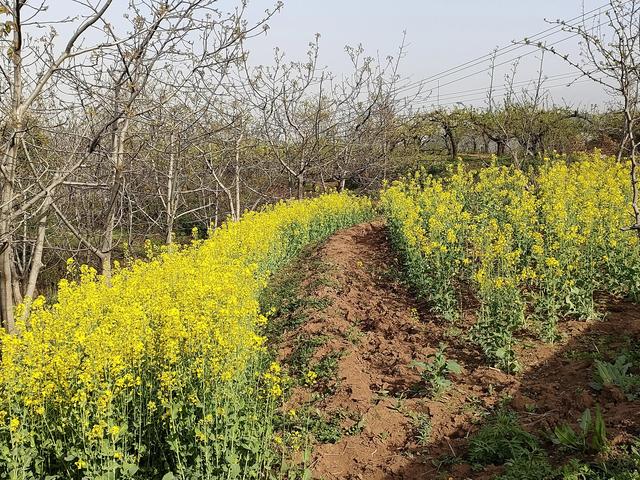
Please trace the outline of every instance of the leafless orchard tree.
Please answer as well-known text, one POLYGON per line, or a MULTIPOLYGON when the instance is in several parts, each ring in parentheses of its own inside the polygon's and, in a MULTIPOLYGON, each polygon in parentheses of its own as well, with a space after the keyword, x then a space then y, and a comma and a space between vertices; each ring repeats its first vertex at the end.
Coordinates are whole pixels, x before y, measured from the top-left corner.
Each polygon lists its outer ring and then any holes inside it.
POLYGON ((365 56, 362 47, 345 49, 351 62, 351 73, 341 78, 336 77, 318 65, 319 45, 317 35, 315 41, 310 43, 306 62, 286 62, 283 52, 276 51, 273 66, 259 67, 250 72, 247 67, 245 97, 252 99, 252 108, 259 123, 261 132, 272 157, 280 164, 298 198, 305 197, 305 183, 312 172, 324 184, 324 174, 337 166, 339 184, 344 185, 347 165, 350 161, 354 140, 358 138, 384 95, 383 88, 389 83, 384 80, 387 68, 374 65, 373 58, 365 56))
MULTIPOLYGON (((27 307, 36 290, 50 211, 54 212, 71 235, 100 260, 105 279, 110 277, 116 227, 122 223, 126 204, 131 198, 128 177, 142 156, 140 138, 146 121, 161 105, 168 104, 185 91, 191 77, 203 71, 225 71, 219 67, 233 61, 239 44, 248 37, 261 32, 275 10, 267 11, 262 19, 250 24, 244 20, 245 2, 229 14, 218 10, 216 0, 143 0, 129 4, 125 17, 129 25, 119 25, 113 0, 77 0, 77 17, 60 19, 48 12, 49 2, 14 1, 0 0, 0 18, 5 17, 0 43, 3 54, 0 58, 0 128, 2 177, 0 215, 0 311, 3 324, 10 332, 15 328, 14 305, 24 299, 27 307), (60 38, 58 30, 70 30, 65 41, 60 38), (92 208, 90 212, 78 208, 78 201, 92 208)), ((170 161, 166 185, 168 222, 176 214, 170 161)), ((174 152, 175 143, 170 142, 169 151, 174 152)))
POLYGON ((405 36, 395 57, 389 56, 383 60, 363 57, 364 51, 362 47, 346 48, 352 67, 352 75, 336 85, 344 101, 336 113, 337 119, 331 140, 334 145, 334 158, 330 160, 328 174, 320 174, 324 185, 324 177, 338 181, 338 190, 344 190, 349 179, 354 180, 359 179, 362 186, 384 179, 389 150, 386 141, 395 121, 402 111, 398 100, 397 85, 401 78, 399 74, 399 66, 405 52, 405 36), (368 70, 368 77, 362 82, 362 67, 368 70), (376 167, 383 167, 375 172, 376 167))
POLYGON ((638 150, 640 140, 637 136, 637 127, 640 121, 639 95, 640 73, 640 0, 610 0, 600 17, 592 20, 592 24, 585 21, 573 23, 558 20, 552 23, 560 26, 565 31, 581 38, 581 51, 578 59, 543 44, 536 44, 539 48, 560 57, 567 63, 577 69, 584 76, 603 86, 611 94, 618 104, 624 120, 622 136, 618 151, 618 160, 628 155, 630 162, 630 179, 632 190, 633 223, 626 229, 635 230, 640 236, 640 207, 638 203, 638 150))

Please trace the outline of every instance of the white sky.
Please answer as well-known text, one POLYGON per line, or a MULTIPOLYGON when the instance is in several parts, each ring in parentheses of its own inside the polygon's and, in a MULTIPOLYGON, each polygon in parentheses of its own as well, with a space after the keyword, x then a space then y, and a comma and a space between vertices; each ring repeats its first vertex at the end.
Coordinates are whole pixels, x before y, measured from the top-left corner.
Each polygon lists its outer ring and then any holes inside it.
MULTIPOLYGON (((309 43, 320 32, 320 64, 337 74, 344 73, 348 65, 344 46, 362 44, 369 55, 384 57, 396 54, 405 30, 407 37, 406 57, 401 62, 400 73, 411 81, 417 81, 491 52, 494 48, 509 46, 512 41, 536 34, 550 27, 544 19, 572 19, 580 14, 605 5, 605 0, 394 0, 285 0, 285 7, 271 20, 268 35, 253 40, 249 46, 254 64, 270 64, 275 46, 285 51, 289 60, 303 59, 309 43)), ((547 54, 543 72, 550 77, 546 86, 561 86, 550 90, 557 103, 586 107, 604 102, 607 97, 598 86, 585 80, 568 88, 563 86, 570 78, 557 76, 578 74, 560 60, 547 54)), ((461 101, 478 105, 483 103, 484 92, 469 90, 486 89, 489 83, 488 61, 468 70, 440 79, 440 103, 444 105, 461 101), (460 82, 456 79, 475 72, 480 72, 460 82)), ((520 60, 516 78, 523 86, 536 75, 539 63, 539 53, 533 53, 520 60)), ((498 59, 508 64, 496 69, 496 83, 501 86, 513 58, 532 50, 521 49, 498 59)), ((79 7, 70 0, 45 0, 56 14, 69 14, 79 7)), ((258 18, 265 9, 273 6, 276 0, 249 0, 249 18, 258 18)), ((556 48, 575 56, 579 50, 577 38, 570 38, 558 44, 556 48)), ((438 82, 432 81, 424 89, 432 91, 432 100, 436 103, 438 96, 438 82)), ((558 33, 548 38, 551 43, 567 37, 566 33, 558 33)), ((225 7, 236 5, 238 0, 220 0, 220 6, 225 7)), ((112 13, 113 22, 118 23, 119 12, 117 6, 112 13)), ((116 0, 116 4, 124 4, 127 0, 116 0)))
MULTIPOLYGON (((285 0, 285 7, 270 23, 271 28, 267 37, 254 43, 252 49, 255 63, 268 63, 274 46, 278 46, 285 50, 292 59, 301 58, 314 34, 320 33, 321 63, 338 72, 345 69, 347 64, 343 46, 362 43, 369 54, 384 57, 395 53, 406 30, 408 47, 406 55, 401 64, 401 73, 415 82, 491 52, 494 48, 509 46, 511 41, 535 34, 551 27, 545 20, 572 19, 580 14, 605 5, 605 0, 397 0, 285 0)), ((444 85, 468 74, 488 69, 488 62, 440 80, 440 96, 442 104, 465 100, 480 104, 485 93, 469 91, 488 88, 490 75, 485 71, 462 81, 444 85)), ((556 102, 585 106, 602 102, 606 97, 599 87, 585 80, 569 88, 563 87, 550 89, 556 102)), ((517 80, 523 82, 536 77, 540 56, 534 52, 521 60, 517 72, 517 80)), ((546 55, 544 69, 545 75, 550 76, 576 73, 560 60, 546 55)), ((579 51, 577 38, 571 38, 558 44, 557 48, 574 55, 579 51)), ((512 65, 508 64, 496 70, 496 81, 502 86, 504 76, 512 65)), ((547 86, 563 85, 571 79, 559 77, 547 80, 547 86)), ((531 50, 521 49, 500 58, 500 62, 507 61, 531 50)), ((257 12, 268 3, 264 0, 253 0, 252 9, 257 12)), ((434 81, 425 86, 432 90, 432 99, 437 99, 438 82, 434 81)), ((549 37, 548 41, 557 41, 569 36, 563 32, 549 37)))

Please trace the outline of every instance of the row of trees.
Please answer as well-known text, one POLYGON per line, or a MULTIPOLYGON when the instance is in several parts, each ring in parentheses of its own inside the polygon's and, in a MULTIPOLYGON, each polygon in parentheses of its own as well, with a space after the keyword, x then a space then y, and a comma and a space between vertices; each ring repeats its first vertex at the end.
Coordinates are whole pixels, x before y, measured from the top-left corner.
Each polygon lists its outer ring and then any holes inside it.
POLYGON ((619 142, 627 133, 622 113, 588 113, 554 107, 544 93, 542 75, 534 88, 520 93, 513 90, 499 103, 489 96, 486 109, 458 107, 425 111, 415 108, 414 99, 400 95, 399 59, 403 58, 403 44, 395 56, 380 61, 366 55, 361 47, 346 49, 352 71, 337 77, 318 64, 319 38, 314 39, 304 60, 290 62, 278 49, 270 66, 252 66, 249 51, 253 37, 265 34, 270 19, 283 6, 277 2, 258 19, 248 22, 245 1, 228 13, 217 8, 217 0, 137 0, 126 7, 112 0, 75 0, 77 17, 56 19, 44 3, 27 0, 0 0, 0 179, 0 316, 6 329, 15 329, 15 304, 24 302, 28 313, 30 299, 60 278, 68 256, 97 266, 109 281, 114 257, 135 254, 146 237, 171 244, 177 234, 187 235, 194 226, 204 229, 266 203, 334 188, 377 189, 383 180, 397 176, 434 153, 457 159, 460 152, 508 154, 518 165, 552 150, 568 151, 619 142))
POLYGON ((608 113, 582 112, 565 107, 551 107, 536 109, 528 105, 507 105, 491 110, 460 106, 450 109, 438 109, 413 115, 404 121, 397 133, 401 136, 402 145, 413 143, 415 148, 423 153, 442 154, 454 160, 461 154, 493 154, 510 157, 517 163, 543 157, 552 151, 567 152, 587 149, 593 146, 605 146, 615 141, 620 132, 620 119, 608 113))

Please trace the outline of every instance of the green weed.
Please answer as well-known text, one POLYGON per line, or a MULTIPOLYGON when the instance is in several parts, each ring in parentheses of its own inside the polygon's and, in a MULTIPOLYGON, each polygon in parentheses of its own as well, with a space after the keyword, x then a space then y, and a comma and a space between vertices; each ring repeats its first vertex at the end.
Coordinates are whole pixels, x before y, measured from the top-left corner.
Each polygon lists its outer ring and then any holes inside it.
POLYGON ((444 392, 451 386, 452 382, 448 378, 450 374, 459 374, 462 370, 460 365, 453 360, 447 359, 445 355, 445 347, 442 344, 436 352, 427 357, 432 360, 424 362, 418 361, 413 361, 410 365, 422 369, 421 376, 428 388, 431 396, 436 396, 444 392))
POLYGON ((526 459, 539 456, 541 451, 538 441, 534 436, 522 429, 518 423, 517 417, 513 412, 506 410, 499 410, 489 421, 487 425, 481 428, 470 441, 469 448, 469 457, 472 463, 483 465, 495 464, 499 465, 521 459, 526 459))
POLYGON ((637 392, 640 385, 640 377, 632 374, 629 371, 633 364, 628 361, 626 355, 621 355, 616 358, 615 363, 611 363, 599 360, 595 361, 594 381, 589 385, 596 390, 601 390, 609 386, 613 386, 617 387, 627 396, 628 400, 634 400, 637 396, 637 392))
POLYGON ((584 452, 592 451, 597 452, 601 452, 607 447, 606 428, 599 406, 596 406, 595 415, 592 415, 590 409, 585 410, 581 416, 577 430, 568 424, 563 424, 556 427, 551 436, 551 441, 562 449, 584 452))

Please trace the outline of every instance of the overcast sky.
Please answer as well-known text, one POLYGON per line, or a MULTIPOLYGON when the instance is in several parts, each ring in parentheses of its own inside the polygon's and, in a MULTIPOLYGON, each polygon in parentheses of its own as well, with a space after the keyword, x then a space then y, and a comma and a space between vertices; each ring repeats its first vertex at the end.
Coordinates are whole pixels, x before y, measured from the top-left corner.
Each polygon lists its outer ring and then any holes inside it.
MULTIPOLYGON (((418 81, 491 52, 495 47, 508 47, 513 40, 522 40, 551 27, 545 20, 563 19, 568 20, 606 4, 605 0, 315 0, 284 0, 284 8, 271 20, 268 34, 252 40, 249 47, 253 64, 267 64, 272 61, 274 48, 279 47, 286 52, 289 60, 302 59, 316 33, 320 34, 320 64, 338 74, 345 73, 348 63, 343 47, 361 44, 369 55, 383 57, 396 54, 406 30, 406 54, 400 65, 400 73, 409 81, 418 81)), ((424 90, 432 92, 429 102, 440 101, 440 105, 452 105, 460 101, 477 105, 482 104, 489 82, 488 61, 462 72, 425 85, 424 90), (457 79, 476 73, 461 81, 457 79)), ((595 84, 584 80, 569 87, 564 87, 574 71, 560 60, 547 54, 544 65, 544 73, 551 78, 546 82, 557 103, 584 107, 603 103, 607 97, 595 84)), ((518 66, 516 80, 522 86, 535 77, 539 64, 539 53, 527 47, 500 57, 498 63, 506 63, 495 71, 498 89, 504 85, 504 77, 511 66, 511 60, 525 53, 518 66)), ((565 39, 555 47, 574 56, 579 52, 578 39, 562 32, 556 32, 546 40, 556 42, 565 39)), ((71 15, 77 7, 71 0, 47 0, 55 15, 71 15)), ((273 6, 276 0, 249 0, 249 18, 257 19, 264 10, 273 6)), ((118 22, 127 0, 115 0, 110 16, 110 21, 118 22)), ((221 7, 227 8, 238 5, 240 0, 220 0, 221 7)))
MULTIPOLYGON (((401 74, 414 80, 420 80, 488 53, 497 47, 509 46, 511 41, 535 34, 551 27, 545 20, 571 19, 585 12, 605 5, 605 0, 443 0, 285 0, 285 7, 270 23, 271 28, 266 38, 254 42, 251 48, 256 63, 268 63, 275 45, 284 49, 291 60, 303 57, 308 43, 317 31, 320 35, 321 62, 335 72, 345 71, 347 64, 343 46, 362 44, 370 55, 394 55, 406 30, 408 47, 406 55, 401 64, 401 74)), ((482 93, 468 91, 488 87, 489 73, 483 72, 464 80, 440 87, 441 104, 462 100, 469 101, 483 97, 482 93)), ((557 102, 584 106, 602 102, 605 97, 599 88, 589 82, 580 82, 569 88, 561 87, 550 89, 557 102)), ((539 62, 539 55, 535 53, 521 59, 517 73, 517 80, 523 82, 535 77, 539 62)), ((547 55, 544 67, 545 74, 551 76, 570 74, 573 70, 562 62, 547 55)), ((488 68, 488 62, 455 75, 448 76, 439 82, 443 85, 466 75, 488 68)), ((578 39, 569 38, 555 47, 577 55, 578 39)), ((265 0, 253 0, 252 11, 258 12, 270 3, 265 0)), ((557 77, 547 80, 547 86, 562 85, 570 79, 557 77)), ((503 78, 511 62, 497 70, 498 83, 503 84, 503 78)), ((503 62, 529 51, 522 49, 499 58, 503 62)), ((437 101, 438 81, 426 85, 433 91, 432 98, 437 101)), ((563 32, 547 38, 550 42, 569 37, 563 32)))

